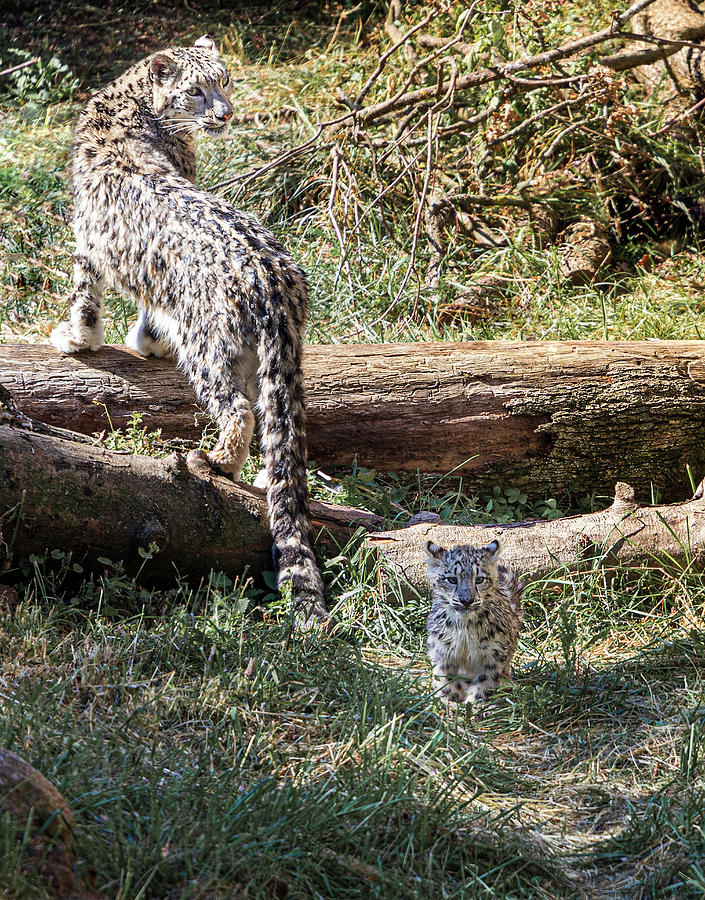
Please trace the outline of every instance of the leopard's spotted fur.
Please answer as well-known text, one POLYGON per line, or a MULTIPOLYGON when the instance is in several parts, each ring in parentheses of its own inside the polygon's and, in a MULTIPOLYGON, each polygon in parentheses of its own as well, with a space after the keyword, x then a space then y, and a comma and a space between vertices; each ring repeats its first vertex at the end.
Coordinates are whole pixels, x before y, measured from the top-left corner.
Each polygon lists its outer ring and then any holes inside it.
POLYGON ((195 187, 194 131, 220 135, 232 114, 228 73, 211 40, 202 37, 193 48, 171 48, 140 61, 89 101, 77 124, 73 162, 76 246, 70 320, 57 326, 50 339, 60 351, 97 350, 103 343, 102 294, 105 281, 136 298, 141 310, 140 321, 131 329, 127 343, 144 354, 172 352, 194 386, 198 400, 217 420, 221 433, 209 460, 238 479, 247 456, 257 409, 268 484, 270 522, 278 557, 280 582, 291 579, 295 601, 315 618, 325 618, 322 584, 311 546, 306 469, 305 419, 301 367, 302 334, 308 309, 308 297, 304 274, 272 234, 253 219, 221 199, 195 187))

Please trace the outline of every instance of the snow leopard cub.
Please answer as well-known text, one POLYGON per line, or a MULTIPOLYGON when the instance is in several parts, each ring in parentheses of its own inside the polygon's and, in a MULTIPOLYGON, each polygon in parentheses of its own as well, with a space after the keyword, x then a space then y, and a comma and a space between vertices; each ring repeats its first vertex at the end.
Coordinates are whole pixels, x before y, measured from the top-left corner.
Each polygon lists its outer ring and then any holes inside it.
POLYGON ((425 545, 432 600, 432 606, 427 622, 427 647, 433 670, 435 688, 448 699, 459 702, 484 702, 502 678, 510 678, 510 668, 523 618, 521 606, 522 585, 513 572, 497 563, 502 548, 498 540, 494 540, 485 547, 477 548, 468 545, 445 549, 429 541, 425 545))

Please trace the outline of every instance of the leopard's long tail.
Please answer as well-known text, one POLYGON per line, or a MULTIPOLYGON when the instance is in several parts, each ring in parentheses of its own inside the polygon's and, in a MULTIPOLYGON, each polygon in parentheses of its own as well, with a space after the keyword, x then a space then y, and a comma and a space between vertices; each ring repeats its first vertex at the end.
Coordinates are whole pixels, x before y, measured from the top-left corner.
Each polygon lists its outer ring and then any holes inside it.
POLYGON ((267 496, 271 530, 278 558, 278 583, 280 588, 290 580, 297 616, 307 624, 327 619, 323 596, 323 585, 312 548, 311 527, 306 469, 307 454, 305 413, 299 329, 282 307, 275 306, 268 317, 260 341, 259 351, 260 413, 260 439, 268 480, 267 496))

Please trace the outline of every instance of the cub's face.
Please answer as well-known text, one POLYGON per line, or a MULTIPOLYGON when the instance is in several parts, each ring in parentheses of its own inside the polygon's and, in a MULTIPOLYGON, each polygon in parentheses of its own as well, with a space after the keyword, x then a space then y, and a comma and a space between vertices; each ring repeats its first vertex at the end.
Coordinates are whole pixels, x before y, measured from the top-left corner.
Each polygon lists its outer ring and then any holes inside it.
POLYGON ((497 559, 501 551, 501 544, 496 539, 485 547, 477 548, 466 545, 445 549, 429 541, 424 546, 427 562, 429 579, 432 589, 434 603, 447 606, 460 613, 464 613, 478 610, 492 593, 497 582, 497 559))
POLYGON ((201 38, 193 48, 175 48, 154 55, 149 61, 149 75, 152 86, 154 109, 164 127, 173 134, 193 132, 200 130, 213 137, 223 136, 234 111, 229 99, 232 87, 231 78, 211 39, 201 38))

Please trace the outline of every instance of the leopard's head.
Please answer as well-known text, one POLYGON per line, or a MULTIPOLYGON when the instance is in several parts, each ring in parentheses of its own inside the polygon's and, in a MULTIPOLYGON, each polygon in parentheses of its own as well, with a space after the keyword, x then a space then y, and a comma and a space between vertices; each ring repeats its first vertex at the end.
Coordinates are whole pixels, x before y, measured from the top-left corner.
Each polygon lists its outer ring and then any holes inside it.
POLYGON ((215 44, 208 36, 198 38, 193 48, 173 48, 154 54, 149 60, 148 71, 152 89, 153 108, 164 128, 172 134, 191 133, 200 130, 211 136, 223 136, 234 110, 229 99, 232 83, 229 73, 221 59, 215 44))

